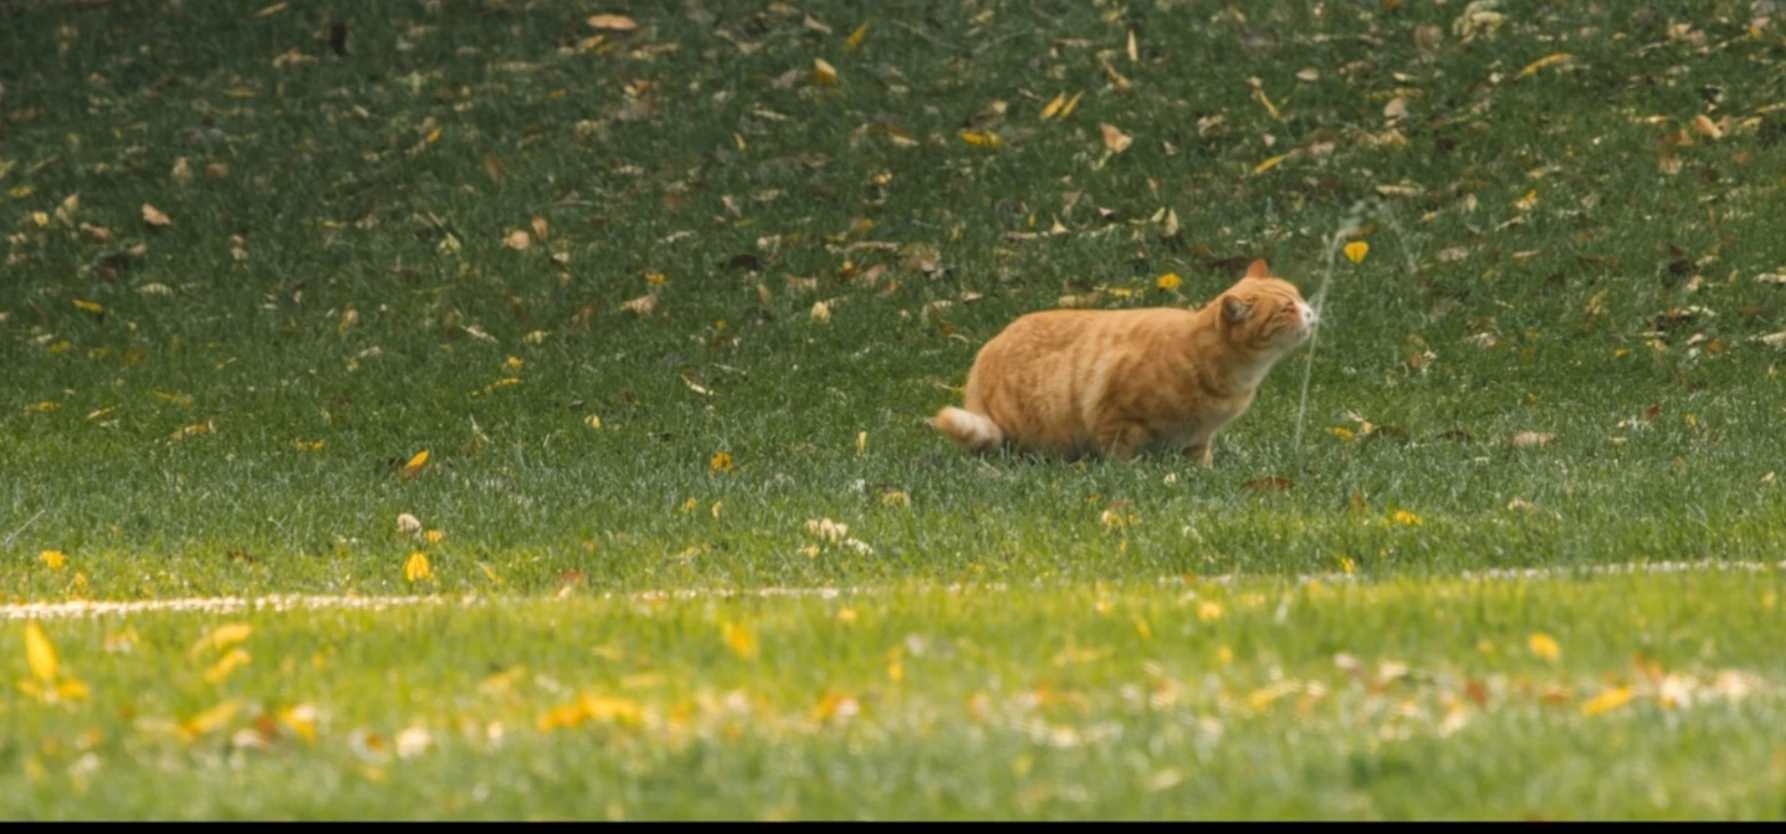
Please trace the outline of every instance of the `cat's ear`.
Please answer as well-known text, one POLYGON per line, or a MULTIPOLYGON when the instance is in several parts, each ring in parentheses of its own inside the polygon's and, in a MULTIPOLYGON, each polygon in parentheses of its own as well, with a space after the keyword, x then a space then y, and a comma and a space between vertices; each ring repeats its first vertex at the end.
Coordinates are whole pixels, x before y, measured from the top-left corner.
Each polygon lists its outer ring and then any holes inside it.
POLYGON ((1244 277, 1248 279, 1260 279, 1270 277, 1269 267, 1264 259, 1256 259, 1250 264, 1244 277))
POLYGON ((1231 325, 1236 325, 1245 321, 1252 311, 1251 306, 1232 296, 1225 296, 1222 300, 1222 312, 1224 321, 1231 325))

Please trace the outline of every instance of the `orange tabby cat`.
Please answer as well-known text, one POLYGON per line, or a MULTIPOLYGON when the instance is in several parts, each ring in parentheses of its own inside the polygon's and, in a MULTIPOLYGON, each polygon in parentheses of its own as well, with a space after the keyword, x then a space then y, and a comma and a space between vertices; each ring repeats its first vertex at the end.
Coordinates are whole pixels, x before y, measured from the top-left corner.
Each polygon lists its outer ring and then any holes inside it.
POLYGON ((1211 443, 1217 433, 1247 410, 1271 365, 1310 336, 1317 317, 1292 284, 1272 277, 1263 259, 1252 262, 1244 278, 1202 309, 1156 308, 1111 311, 1053 310, 1021 316, 980 350, 965 385, 965 408, 944 407, 932 424, 969 450, 987 451, 1009 441, 1021 448, 1070 456, 1108 454, 1124 460, 1154 444, 1181 450, 1206 468, 1212 464, 1211 443))

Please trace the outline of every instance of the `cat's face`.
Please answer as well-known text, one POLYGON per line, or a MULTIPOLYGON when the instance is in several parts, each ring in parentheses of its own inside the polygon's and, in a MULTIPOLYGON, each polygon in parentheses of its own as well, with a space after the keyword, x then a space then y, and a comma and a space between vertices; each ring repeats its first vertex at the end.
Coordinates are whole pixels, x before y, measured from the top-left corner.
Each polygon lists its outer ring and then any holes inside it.
POLYGON ((1316 315, 1293 284, 1270 276, 1261 260, 1249 270, 1248 275, 1221 296, 1222 318, 1230 342, 1258 352, 1284 352, 1308 340, 1318 322, 1316 315))

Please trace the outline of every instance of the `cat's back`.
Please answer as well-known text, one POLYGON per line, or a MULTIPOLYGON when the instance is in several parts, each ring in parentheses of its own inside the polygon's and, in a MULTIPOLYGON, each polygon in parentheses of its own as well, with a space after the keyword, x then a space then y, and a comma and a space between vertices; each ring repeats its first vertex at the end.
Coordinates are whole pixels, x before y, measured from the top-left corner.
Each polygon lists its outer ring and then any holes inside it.
POLYGON ((1025 355, 1048 354, 1090 343, 1106 345, 1110 342, 1188 321, 1192 314, 1182 309, 1165 307, 1121 310, 1081 310, 1061 309, 1033 312, 1019 317, 986 344, 986 349, 998 352, 1014 352, 1025 355))

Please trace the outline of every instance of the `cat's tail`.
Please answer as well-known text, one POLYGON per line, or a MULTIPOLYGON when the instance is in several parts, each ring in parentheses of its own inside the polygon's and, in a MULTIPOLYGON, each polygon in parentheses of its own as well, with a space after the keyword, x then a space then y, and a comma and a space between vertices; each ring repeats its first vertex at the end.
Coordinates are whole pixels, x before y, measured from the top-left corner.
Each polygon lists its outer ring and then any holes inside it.
POLYGON ((932 420, 933 425, 963 447, 975 452, 990 451, 1004 442, 1004 432, 987 417, 954 407, 943 407, 932 420))

